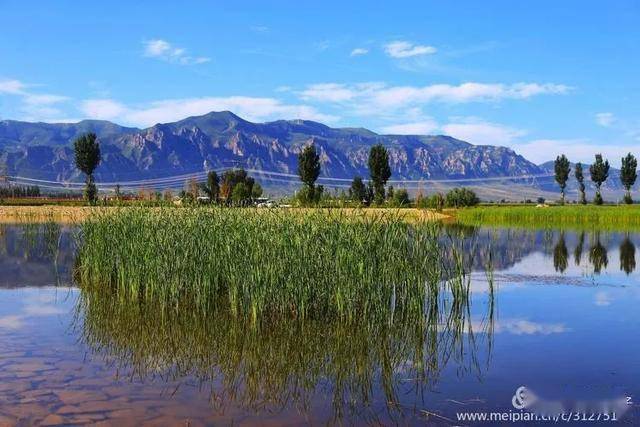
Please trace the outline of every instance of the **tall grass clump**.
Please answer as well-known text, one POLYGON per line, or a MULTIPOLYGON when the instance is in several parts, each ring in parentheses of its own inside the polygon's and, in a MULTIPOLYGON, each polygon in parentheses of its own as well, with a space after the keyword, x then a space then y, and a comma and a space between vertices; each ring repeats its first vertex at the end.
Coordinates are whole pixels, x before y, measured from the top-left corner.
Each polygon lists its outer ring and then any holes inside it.
POLYGON ((579 229, 630 230, 640 230, 640 207, 636 206, 559 206, 545 207, 523 206, 484 206, 475 208, 459 209, 455 214, 457 220, 464 224, 525 227, 530 228, 561 228, 579 229))
POLYGON ((436 225, 428 223, 410 224, 395 217, 383 214, 375 216, 322 211, 293 212, 269 210, 209 208, 205 209, 169 209, 130 208, 96 214, 81 225, 76 277, 82 287, 108 288, 118 293, 128 293, 141 298, 151 297, 170 305, 179 305, 185 296, 199 308, 214 309, 222 298, 232 313, 249 316, 254 319, 263 314, 306 316, 332 316, 351 318, 358 316, 387 316, 398 307, 422 309, 427 292, 438 286, 442 273, 436 225))

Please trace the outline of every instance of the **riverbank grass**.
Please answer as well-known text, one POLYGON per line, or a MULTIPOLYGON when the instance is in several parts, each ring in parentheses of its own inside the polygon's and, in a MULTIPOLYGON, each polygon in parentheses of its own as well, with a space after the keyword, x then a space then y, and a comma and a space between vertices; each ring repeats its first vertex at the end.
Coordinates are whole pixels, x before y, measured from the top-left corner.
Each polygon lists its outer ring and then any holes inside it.
POLYGON ((511 227, 544 228, 600 229, 609 230, 640 230, 640 205, 601 206, 585 205, 567 205, 563 206, 485 206, 461 209, 451 212, 460 223, 472 225, 507 226, 511 227))

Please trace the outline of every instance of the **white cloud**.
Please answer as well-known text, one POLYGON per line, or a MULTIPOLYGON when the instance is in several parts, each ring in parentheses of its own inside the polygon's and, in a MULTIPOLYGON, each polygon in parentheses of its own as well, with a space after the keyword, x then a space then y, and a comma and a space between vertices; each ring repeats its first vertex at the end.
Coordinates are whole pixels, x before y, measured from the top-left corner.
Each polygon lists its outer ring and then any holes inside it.
POLYGON ((198 56, 196 57, 188 55, 186 48, 177 47, 166 41, 161 39, 155 39, 143 42, 144 46, 144 54, 145 56, 183 65, 189 65, 200 64, 208 62, 212 59, 208 57, 198 56))
POLYGON ((423 55, 432 54, 436 53, 437 49, 433 46, 421 45, 416 45, 406 41, 397 41, 386 44, 383 46, 385 51, 390 57, 397 58, 406 58, 423 55))
POLYGON ((307 100, 313 100, 323 102, 341 102, 350 100, 356 96, 356 93, 345 85, 334 83, 321 83, 307 86, 307 88, 299 93, 301 98, 307 100))
POLYGON ((615 118, 614 114, 609 112, 604 112, 602 113, 598 113, 595 115, 597 124, 604 127, 608 127, 612 125, 616 119, 615 118))
POLYGON ((602 291, 601 292, 597 292, 595 295, 594 300, 595 305, 600 306, 608 306, 611 304, 612 300, 611 296, 607 293, 602 291))
POLYGON ((33 106, 42 105, 49 105, 58 103, 66 101, 70 99, 69 97, 57 95, 47 94, 27 94, 24 98, 24 102, 30 105, 35 105, 33 106))
POLYGON ((258 33, 268 33, 270 30, 270 28, 266 26, 262 25, 252 25, 254 26, 250 26, 251 31, 258 33))
POLYGON ((402 86, 385 88, 378 91, 374 94, 374 100, 381 104, 396 105, 403 105, 409 103, 426 103, 431 102, 462 103, 480 101, 495 101, 503 99, 523 99, 542 94, 562 94, 567 92, 568 88, 562 85, 529 83, 519 83, 511 85, 499 84, 490 84, 470 82, 458 85, 438 84, 421 87, 402 86))
MULTIPOLYGON (((559 323, 548 323, 536 322, 520 318, 508 318, 494 321, 493 326, 493 333, 507 333, 515 335, 547 335, 567 332, 571 330, 565 324, 559 323)), ((485 322, 477 320, 472 320, 470 325, 471 329, 474 333, 484 333, 489 325, 485 322)))
POLYGON ((524 99, 543 94, 565 94, 571 89, 564 85, 548 83, 522 83, 510 84, 467 82, 459 85, 439 84, 423 86, 391 86, 378 82, 368 82, 353 84, 331 83, 311 84, 298 93, 304 100, 323 102, 338 102, 351 101, 353 109, 361 115, 381 115, 397 109, 414 107, 436 102, 453 104, 475 102, 492 102, 510 99, 524 99))
POLYGON ((526 131, 494 123, 487 122, 472 118, 464 118, 457 122, 450 123, 441 127, 444 133, 451 136, 474 144, 487 145, 511 145, 518 138, 526 134, 526 131))
POLYGON ((18 80, 4 80, 0 82, 0 93, 10 94, 15 95, 21 95, 25 93, 27 86, 22 82, 18 80))
POLYGON ((494 327, 494 332, 507 332, 516 335, 548 335, 558 333, 563 333, 570 330, 563 324, 559 323, 540 323, 522 319, 505 319, 497 322, 494 327))
POLYGON ((358 56, 366 55, 369 51, 368 49, 364 48, 356 48, 352 50, 350 54, 351 57, 358 56))
POLYGON ((426 119, 419 122, 406 123, 386 126, 382 128, 382 131, 387 134, 400 135, 426 135, 431 134, 438 130, 439 128, 438 124, 433 120, 431 119, 426 119))
POLYGON ((274 98, 268 98, 237 96, 229 97, 209 97, 162 100, 143 105, 133 106, 128 106, 111 99, 99 99, 85 100, 81 105, 81 109, 87 117, 113 120, 137 126, 150 126, 155 124, 176 121, 190 116, 206 114, 212 111, 218 111, 229 110, 250 121, 262 121, 280 119, 300 119, 315 120, 329 123, 337 120, 337 117, 321 113, 311 106, 286 104, 274 98))
POLYGON ((0 81, 0 95, 14 96, 18 98, 21 105, 18 109, 24 114, 20 119, 34 121, 50 120, 53 116, 58 116, 62 113, 58 108, 54 108, 54 105, 69 101, 69 97, 51 94, 41 93, 34 93, 29 89, 36 85, 27 84, 17 79, 0 81))
POLYGON ((24 324, 23 320, 23 316, 15 315, 9 315, 0 317, 0 329, 5 329, 14 330, 22 328, 24 324))
POLYGON ((89 118, 103 120, 113 120, 118 119, 126 115, 128 111, 127 107, 120 103, 110 99, 90 99, 82 102, 80 108, 84 114, 86 114, 89 118))

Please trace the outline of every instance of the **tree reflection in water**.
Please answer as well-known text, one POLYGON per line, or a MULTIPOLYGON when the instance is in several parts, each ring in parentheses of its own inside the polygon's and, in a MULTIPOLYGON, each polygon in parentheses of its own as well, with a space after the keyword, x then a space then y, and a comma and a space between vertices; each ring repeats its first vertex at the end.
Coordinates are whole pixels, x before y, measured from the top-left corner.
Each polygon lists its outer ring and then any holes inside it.
POLYGON ((600 232, 596 232, 594 238, 594 242, 589 250, 589 260, 593 266, 595 274, 600 274, 603 268, 606 268, 608 264, 608 260, 607 251, 606 247, 602 245, 600 236, 600 232))
POLYGON ((620 255, 620 270, 625 272, 628 275, 634 271, 636 266, 635 255, 635 247, 628 234, 627 234, 624 239, 620 245, 619 249, 620 255))
POLYGON ((577 244, 576 245, 574 251, 574 261, 576 266, 579 266, 581 261, 582 254, 584 247, 585 234, 583 230, 579 235, 577 244))
POLYGON ((553 252, 553 257, 554 267, 557 272, 563 273, 567 269, 568 265, 568 251, 565 240, 564 232, 560 232, 558 240, 554 247, 553 252))

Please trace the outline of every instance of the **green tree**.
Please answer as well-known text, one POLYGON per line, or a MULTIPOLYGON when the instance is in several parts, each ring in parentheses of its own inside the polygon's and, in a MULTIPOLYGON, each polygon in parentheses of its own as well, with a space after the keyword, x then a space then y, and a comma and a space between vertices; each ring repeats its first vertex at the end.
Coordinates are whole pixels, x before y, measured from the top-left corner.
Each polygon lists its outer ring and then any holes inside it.
POLYGON ((88 175, 87 178, 85 188, 83 193, 84 197, 91 205, 96 205, 98 198, 98 191, 96 186, 92 175, 88 175))
POLYGON ((367 195, 367 189, 361 177, 357 176, 353 178, 349 191, 350 199, 359 203, 364 203, 367 195))
POLYGON ((233 203, 237 205, 243 205, 247 203, 251 196, 251 191, 247 185, 243 181, 234 186, 231 197, 233 203))
POLYGON ((408 193, 406 189, 398 189, 398 190, 394 192, 392 200, 393 205, 399 207, 405 207, 410 205, 411 201, 408 193))
POLYGON ((319 198, 315 190, 315 183, 319 176, 321 168, 320 163, 320 157, 317 152, 314 144, 309 144, 300 153, 298 157, 298 175, 306 188, 307 189, 299 194, 303 194, 307 198, 306 202, 310 203, 318 200, 319 198))
POLYGON ((457 208, 477 205, 479 203, 479 199, 475 192, 466 188, 462 187, 463 188, 455 188, 448 192, 445 197, 445 203, 447 207, 452 207, 457 208))
POLYGON ((394 187, 391 185, 390 185, 387 190, 387 192, 386 196, 387 200, 393 200, 394 196, 394 187))
POLYGON ((263 189, 259 183, 257 182, 255 182, 252 189, 251 193, 251 197, 255 199, 261 197, 263 193, 263 189))
POLYGON ((77 168, 86 175, 86 183, 84 193, 86 200, 92 205, 96 203, 97 199, 97 190, 93 176, 94 171, 100 163, 101 157, 99 144, 95 133, 87 133, 77 138, 74 142, 75 163, 77 168))
POLYGON ((439 192, 438 192, 429 197, 427 203, 427 204, 430 208, 434 209, 440 213, 443 209, 445 205, 446 201, 445 195, 439 192))
POLYGON ((635 157, 629 152, 625 157, 622 158, 622 164, 620 172, 620 179, 626 191, 624 198, 624 202, 627 204, 632 204, 633 202, 631 195, 631 187, 634 185, 637 178, 637 161, 635 157))
POLYGON ((236 186, 241 183, 247 187, 249 195, 251 194, 255 183, 254 178, 250 177, 243 168, 228 170, 222 174, 219 192, 219 196, 225 200, 229 204, 236 201, 233 198, 233 192, 236 186))
POLYGON ((556 158, 554 166, 555 172, 555 181, 559 184, 561 191, 561 204, 564 204, 565 200, 565 192, 566 184, 568 180, 571 169, 570 167, 570 163, 566 156, 563 154, 556 158))
POLYGON ((575 177, 578 183, 579 197, 579 203, 583 205, 587 203, 585 192, 585 186, 584 181, 583 168, 582 164, 579 162, 575 164, 575 172, 574 170, 575 177))
POLYGON ((608 161, 603 159, 602 154, 595 154, 595 161, 590 167, 591 180, 595 183, 596 187, 596 194, 594 200, 594 204, 599 205, 603 205, 603 199, 601 193, 601 185, 605 182, 608 177, 610 167, 608 161))
POLYGON ((368 162, 371 180, 374 192, 374 199, 379 205, 385 200, 385 186, 391 175, 391 171, 387 149, 382 144, 378 144, 371 147, 368 162))
POLYGON ((215 171, 209 171, 207 175, 207 182, 205 188, 204 186, 204 191, 210 199, 210 203, 214 203, 218 201, 220 190, 220 179, 215 171))

